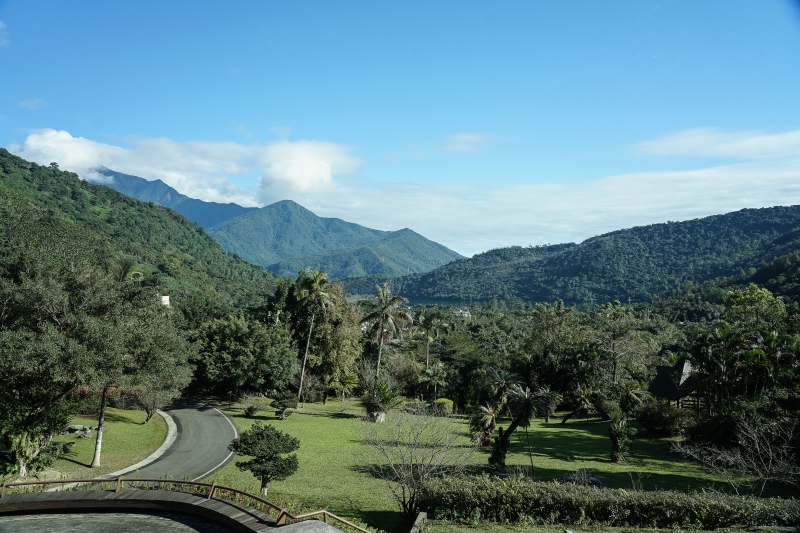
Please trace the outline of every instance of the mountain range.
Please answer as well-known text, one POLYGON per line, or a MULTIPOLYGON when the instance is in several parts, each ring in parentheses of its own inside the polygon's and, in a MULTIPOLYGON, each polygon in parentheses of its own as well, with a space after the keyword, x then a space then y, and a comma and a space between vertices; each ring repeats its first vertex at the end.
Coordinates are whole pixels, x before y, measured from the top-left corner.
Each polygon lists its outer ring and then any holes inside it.
POLYGON ((97 172, 109 178, 106 185, 134 198, 170 208, 206 229, 226 250, 250 262, 283 276, 295 276, 299 270, 309 267, 325 270, 332 279, 371 275, 399 275, 426 272, 463 256, 410 230, 388 231, 375 230, 339 219, 320 217, 291 200, 280 201, 261 208, 246 208, 233 203, 225 204, 201 201, 187 197, 160 180, 149 181, 139 177, 124 174, 105 168, 97 168, 97 172))
POLYGON ((170 295, 172 305, 182 310, 190 320, 201 321, 204 317, 221 315, 233 308, 256 304, 275 289, 277 276, 228 253, 202 229, 171 209, 148 202, 140 201, 107 187, 87 182, 73 173, 29 162, 0 148, 0 256, 9 253, 7 246, 22 236, 32 246, 41 246, 55 235, 63 235, 75 249, 85 250, 88 255, 94 249, 110 267, 124 265, 141 274, 141 282, 157 286, 161 294, 170 295))
POLYGON ((701 282, 720 277, 736 275, 757 268, 778 257, 800 249, 800 205, 757 209, 749 209, 687 221, 656 224, 615 231, 588 239, 582 242, 534 247, 516 247, 500 248, 453 262, 426 273, 401 276, 371 276, 344 280, 348 293, 367 294, 374 292, 375 283, 389 282, 397 294, 410 298, 413 302, 456 303, 516 297, 530 302, 551 301, 560 298, 569 303, 590 303, 617 300, 643 302, 658 294, 680 287, 688 281, 701 282))

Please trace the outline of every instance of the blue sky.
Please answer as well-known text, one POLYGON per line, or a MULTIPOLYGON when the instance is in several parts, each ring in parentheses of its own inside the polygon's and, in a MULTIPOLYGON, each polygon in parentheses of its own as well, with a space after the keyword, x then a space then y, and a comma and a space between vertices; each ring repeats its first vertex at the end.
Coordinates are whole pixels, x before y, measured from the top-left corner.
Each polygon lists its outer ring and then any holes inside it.
POLYGON ((743 208, 800 203, 800 6, 792 1, 459 2, 54 2, 0 0, 0 146, 40 163, 54 161, 90 180, 97 165, 165 182, 192 197, 257 206, 290 197, 323 216, 335 216, 384 230, 409 227, 466 255, 501 246, 578 241, 606 231, 643 224, 691 218, 743 208))

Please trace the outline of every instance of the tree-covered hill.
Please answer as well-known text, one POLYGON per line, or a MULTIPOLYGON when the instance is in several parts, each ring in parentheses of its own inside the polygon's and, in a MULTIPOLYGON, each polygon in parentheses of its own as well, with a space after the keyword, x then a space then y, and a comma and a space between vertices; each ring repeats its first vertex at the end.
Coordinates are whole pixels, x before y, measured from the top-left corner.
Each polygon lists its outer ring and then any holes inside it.
POLYGON ((528 301, 552 301, 559 298, 571 303, 587 303, 617 300, 647 301, 656 295, 683 285, 688 281, 701 282, 719 277, 735 275, 743 269, 757 268, 777 257, 800 249, 800 206, 745 210, 682 222, 671 222, 621 230, 594 237, 581 243, 522 248, 516 247, 498 249, 454 262, 427 273, 394 278, 370 277, 345 280, 348 293, 367 294, 372 292, 376 282, 390 281, 396 292, 414 300, 430 301, 443 300, 478 301, 516 297, 528 301))
POLYGON ((394 232, 375 230, 334 218, 319 217, 293 201, 285 200, 221 223, 209 229, 209 233, 227 250, 254 263, 287 275, 295 275, 300 268, 311 267, 326 270, 332 278, 381 273, 399 274, 426 271, 462 256, 409 230, 394 232))
POLYGON ((440 244, 429 240, 409 229, 404 229, 395 232, 391 232, 378 240, 360 246, 335 250, 321 254, 290 259, 268 266, 267 269, 285 276, 295 276, 298 271, 310 266, 316 269, 324 270, 334 279, 362 276, 373 274, 394 275, 429 271, 449 262, 462 257, 440 244))
POLYGON ((23 221, 31 239, 37 239, 37 233, 50 231, 52 224, 92 242, 102 243, 114 261, 125 262, 144 275, 142 282, 156 285, 163 294, 170 294, 173 305, 180 307, 187 305, 222 308, 252 304, 274 289, 276 276, 225 251, 201 228, 170 209, 136 200, 107 187, 88 183, 73 173, 31 163, 0 149, 0 230, 5 233, 18 230, 23 221))
POLYGON ((779 257, 757 269, 752 267, 746 271, 742 270, 738 274, 701 283, 688 282, 676 289, 661 294, 648 303, 643 305, 663 316, 682 322, 696 322, 709 321, 719 317, 724 310, 727 300, 728 291, 743 289, 751 283, 767 289, 773 294, 780 297, 788 304, 800 304, 800 249, 779 257))
POLYGON ((258 209, 245 207, 232 203, 226 203, 208 202, 191 198, 180 193, 160 180, 150 181, 142 178, 113 171, 102 166, 94 171, 110 179, 106 185, 124 194, 145 202, 152 202, 165 207, 171 208, 191 221, 206 229, 230 219, 258 209))

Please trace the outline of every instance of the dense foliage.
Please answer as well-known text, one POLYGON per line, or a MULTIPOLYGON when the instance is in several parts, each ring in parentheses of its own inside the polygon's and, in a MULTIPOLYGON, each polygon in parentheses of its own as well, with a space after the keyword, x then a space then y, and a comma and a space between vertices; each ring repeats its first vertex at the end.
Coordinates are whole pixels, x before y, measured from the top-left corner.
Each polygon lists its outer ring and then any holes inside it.
POLYGON ((334 279, 370 274, 390 274, 395 275, 428 271, 462 256, 408 229, 392 232, 374 230, 338 219, 320 217, 292 201, 287 200, 274 203, 256 211, 219 224, 208 231, 227 250, 279 274, 289 276, 308 267, 324 270, 334 279))
POLYGON ((457 259, 461 259, 461 256, 441 245, 425 238, 409 229, 404 229, 390 233, 375 241, 359 246, 334 250, 321 254, 305 256, 285 260, 267 267, 270 270, 283 275, 289 275, 309 265, 324 270, 337 279, 378 274, 385 275, 402 275, 410 273, 426 272, 457 259))
MULTIPOLYGON (((448 264, 428 273, 403 276, 389 280, 394 290, 413 301, 466 302, 516 297, 531 302, 553 301, 560 298, 566 302, 590 304, 613 300, 643 302, 656 295, 683 285, 686 281, 701 282, 723 276, 734 275, 800 248, 800 206, 745 210, 688 221, 656 224, 611 232, 576 244, 501 248, 448 264)), ((390 279, 384 277, 346 280, 348 293, 369 294, 373 285, 390 279)))
POLYGON ((437 517, 475 520, 514 521, 528 520, 550 524, 627 526, 653 528, 678 528, 697 527, 708 529, 735 526, 793 526, 800 522, 800 500, 748 498, 712 492, 687 493, 671 491, 629 491, 622 489, 607 489, 569 483, 535 482, 521 478, 502 478, 481 476, 438 479, 430 481, 425 487, 421 497, 427 507, 435 511, 437 517))
POLYGON ((226 252, 200 228, 169 209, 132 199, 110 188, 85 182, 72 173, 30 163, 0 148, 0 207, 6 217, 27 221, 32 238, 47 230, 42 222, 51 219, 63 220, 72 225, 76 234, 90 235, 101 243, 114 261, 131 263, 133 270, 141 274, 140 283, 156 288, 160 293, 170 295, 172 305, 186 312, 194 322, 203 317, 246 304, 253 304, 275 288, 275 276, 226 252))

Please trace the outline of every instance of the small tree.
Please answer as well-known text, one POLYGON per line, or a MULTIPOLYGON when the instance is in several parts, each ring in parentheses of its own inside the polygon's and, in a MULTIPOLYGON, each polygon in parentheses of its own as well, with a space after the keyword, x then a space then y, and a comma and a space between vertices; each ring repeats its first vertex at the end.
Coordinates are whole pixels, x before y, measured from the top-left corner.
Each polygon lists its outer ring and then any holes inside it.
POLYGON ((626 417, 623 411, 619 410, 611 414, 611 422, 609 428, 609 434, 611 441, 611 452, 610 457, 612 462, 626 461, 630 446, 631 437, 637 433, 637 430, 629 425, 626 417))
POLYGON ((299 449, 299 440, 278 430, 271 426, 263 426, 257 422, 252 428, 242 433, 239 438, 234 439, 229 446, 229 450, 239 454, 251 456, 249 461, 236 461, 236 467, 243 471, 248 470, 261 481, 261 493, 266 497, 269 482, 284 480, 296 472, 298 468, 298 460, 295 454, 283 456, 299 449))
POLYGON ((458 475, 468 467, 472 455, 476 449, 475 445, 470 446, 463 437, 459 423, 450 418, 436 417, 425 411, 411 413, 394 411, 387 416, 386 424, 375 424, 365 423, 363 427, 365 444, 363 460, 365 468, 375 477, 384 481, 406 518, 412 519, 418 514, 420 505, 419 492, 425 482, 435 477, 458 475))

